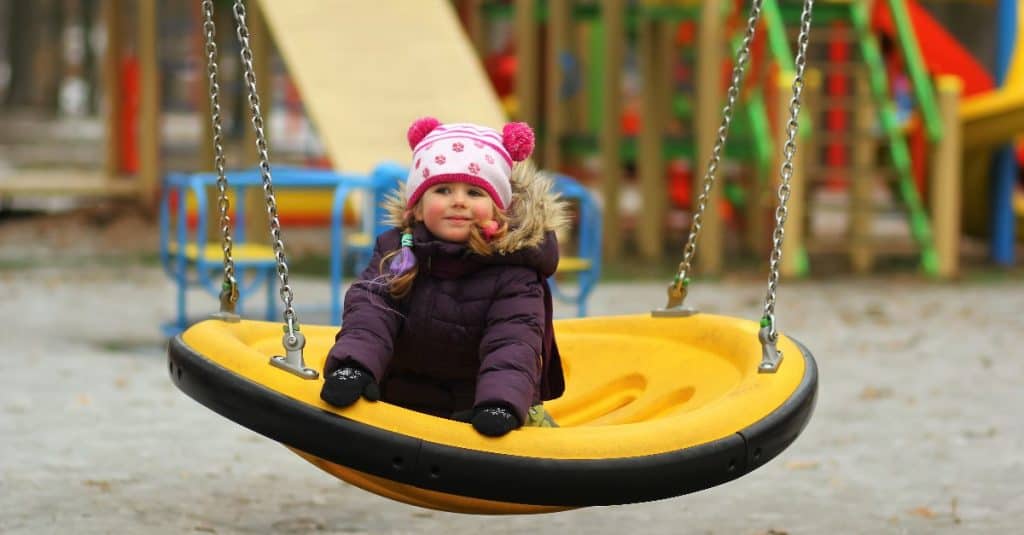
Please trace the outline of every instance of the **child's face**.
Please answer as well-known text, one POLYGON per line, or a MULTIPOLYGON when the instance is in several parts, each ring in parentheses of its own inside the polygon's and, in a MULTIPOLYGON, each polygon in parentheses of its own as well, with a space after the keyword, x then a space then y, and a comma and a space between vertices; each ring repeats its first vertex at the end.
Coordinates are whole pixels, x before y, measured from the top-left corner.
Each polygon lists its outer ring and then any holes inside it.
POLYGON ((492 200, 485 190, 476 186, 459 182, 436 184, 427 189, 421 198, 415 211, 416 220, 423 222, 433 235, 448 242, 463 243, 468 241, 472 227, 493 219, 495 215, 495 207, 492 200))

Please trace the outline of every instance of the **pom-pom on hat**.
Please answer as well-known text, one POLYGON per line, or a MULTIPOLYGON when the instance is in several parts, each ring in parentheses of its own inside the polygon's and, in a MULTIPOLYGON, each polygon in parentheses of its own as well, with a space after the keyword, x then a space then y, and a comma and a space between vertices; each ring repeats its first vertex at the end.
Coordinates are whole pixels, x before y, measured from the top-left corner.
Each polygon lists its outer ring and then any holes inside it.
POLYGON ((413 160, 407 182, 407 206, 412 207, 429 187, 437 183, 450 182, 463 182, 477 186, 485 190, 500 209, 506 209, 511 201, 511 187, 510 180, 513 163, 527 159, 534 149, 534 133, 526 123, 510 123, 505 125, 501 133, 493 129, 468 123, 442 124, 432 116, 416 120, 410 127, 407 135, 410 147, 413 151, 413 160))

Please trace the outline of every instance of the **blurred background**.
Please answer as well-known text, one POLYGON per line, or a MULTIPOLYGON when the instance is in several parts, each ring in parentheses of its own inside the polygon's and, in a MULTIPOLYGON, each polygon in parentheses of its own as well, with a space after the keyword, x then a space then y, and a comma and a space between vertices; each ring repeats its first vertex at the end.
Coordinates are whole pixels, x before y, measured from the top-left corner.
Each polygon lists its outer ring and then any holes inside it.
MULTIPOLYGON (((670 274, 681 253, 708 165, 749 7, 740 1, 563 1, 433 0, 376 7, 344 2, 251 2, 247 9, 256 76, 274 165, 367 175, 379 161, 407 165, 404 129, 419 115, 437 115, 443 121, 528 121, 538 133, 535 161, 583 186, 600 209, 600 248, 580 254, 604 266, 604 277, 670 274)), ((1014 267, 1024 219, 1019 132, 1024 131, 1024 51, 1019 50, 1018 1, 817 1, 810 41, 782 270, 787 277, 896 272, 949 280, 971 268, 1014 267)), ((173 261, 177 233, 160 233, 162 205, 169 229, 183 216, 188 233, 199 227, 216 242, 215 201, 196 201, 196 191, 174 186, 168 176, 212 171, 214 159, 201 2, 105 0, 0 1, 0 235, 3 262, 16 265, 53 251, 115 254, 127 261, 173 261)), ((765 0, 704 221, 694 272, 701 277, 765 267, 771 245, 801 3, 788 0, 765 0)), ((217 0, 215 12, 223 141, 228 169, 250 169, 258 162, 230 1, 217 0)), ((292 236, 293 260, 304 269, 325 274, 331 243, 332 192, 282 180, 276 182, 281 221, 292 236)), ((358 225, 373 208, 356 194, 344 204, 344 226, 358 225)), ((245 187, 232 205, 262 212, 262 191, 245 187)), ((267 234, 263 217, 238 217, 254 243, 267 234)))

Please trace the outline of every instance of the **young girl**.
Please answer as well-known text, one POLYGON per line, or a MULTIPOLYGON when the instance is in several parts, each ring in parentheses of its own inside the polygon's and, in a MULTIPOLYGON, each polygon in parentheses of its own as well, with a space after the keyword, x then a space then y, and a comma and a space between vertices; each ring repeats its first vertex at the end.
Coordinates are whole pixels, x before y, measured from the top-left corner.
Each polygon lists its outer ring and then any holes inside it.
POLYGON ((558 352, 553 336, 551 296, 545 279, 554 273, 559 259, 555 231, 565 221, 564 206, 550 191, 550 181, 522 162, 533 152, 534 132, 524 123, 508 123, 501 132, 471 124, 441 124, 434 118, 416 120, 407 133, 414 158, 405 188, 386 202, 394 228, 380 235, 368 267, 346 293, 342 328, 326 359, 321 399, 332 405, 344 408, 362 396, 374 402, 379 399, 421 412, 470 422, 480 434, 499 437, 522 425, 553 426, 540 402, 560 397, 565 386, 558 352))

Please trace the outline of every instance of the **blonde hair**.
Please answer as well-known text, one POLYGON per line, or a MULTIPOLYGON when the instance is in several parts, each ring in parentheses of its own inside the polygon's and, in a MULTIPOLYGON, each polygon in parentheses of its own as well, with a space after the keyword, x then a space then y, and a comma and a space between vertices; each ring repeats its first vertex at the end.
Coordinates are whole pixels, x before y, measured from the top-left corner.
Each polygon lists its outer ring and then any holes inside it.
MULTIPOLYGON (((496 252, 492 241, 505 235, 509 229, 509 223, 508 216, 494 205, 494 221, 498 224, 497 229, 488 239, 479 225, 474 224, 470 229, 470 233, 466 244, 470 251, 481 256, 488 256, 496 252)), ((415 265, 401 273, 390 275, 387 279, 389 293, 395 299, 400 300, 407 296, 418 273, 419 264, 415 265)), ((419 207, 420 200, 412 209, 405 211, 400 227, 403 234, 411 234, 416 220, 415 212, 419 207)), ((379 273, 388 273, 391 263, 404 247, 400 247, 389 252, 383 256, 378 267, 379 273)))

